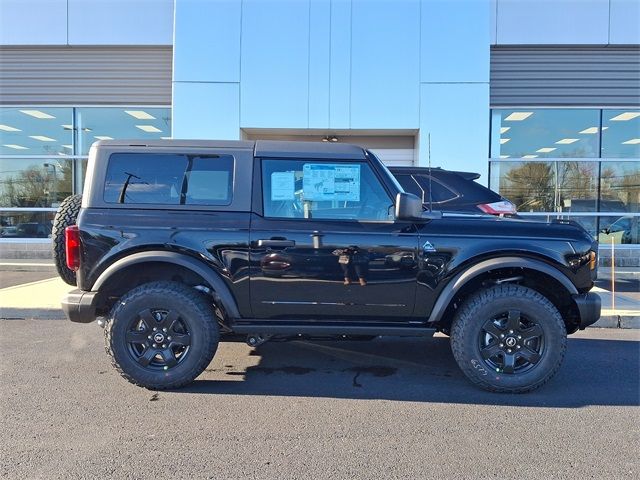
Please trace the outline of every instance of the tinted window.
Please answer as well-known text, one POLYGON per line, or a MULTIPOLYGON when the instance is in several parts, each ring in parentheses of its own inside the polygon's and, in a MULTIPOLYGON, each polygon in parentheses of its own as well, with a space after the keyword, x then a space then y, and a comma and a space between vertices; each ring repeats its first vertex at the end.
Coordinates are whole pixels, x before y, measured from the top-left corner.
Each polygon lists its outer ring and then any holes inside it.
POLYGON ((435 179, 431 179, 427 176, 419 175, 413 175, 416 181, 425 192, 424 198, 424 202, 432 201, 434 203, 440 203, 452 200, 458 197, 459 195, 435 179), (429 190, 431 190, 431 198, 429 198, 429 190))
POLYGON ((136 153, 111 154, 107 171, 104 195, 105 203, 126 203, 180 205, 184 204, 215 205, 227 205, 231 203, 233 176, 233 160, 232 156, 136 153))
POLYGON ((359 220, 388 220, 393 218, 392 209, 393 202, 367 164, 361 163, 337 163, 295 160, 264 160, 262 173, 264 214, 268 217, 330 219, 359 220))
POLYGON ((402 187, 405 192, 411 193, 419 197, 424 203, 424 192, 422 188, 416 182, 411 175, 407 174, 396 174, 394 175, 402 187))

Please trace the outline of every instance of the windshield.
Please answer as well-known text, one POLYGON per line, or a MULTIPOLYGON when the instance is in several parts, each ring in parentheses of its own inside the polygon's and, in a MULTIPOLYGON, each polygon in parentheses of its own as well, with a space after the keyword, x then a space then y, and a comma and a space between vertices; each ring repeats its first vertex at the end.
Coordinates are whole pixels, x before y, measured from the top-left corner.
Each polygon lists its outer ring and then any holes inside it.
POLYGON ((388 176, 392 181, 398 192, 405 192, 404 188, 402 186, 398 181, 395 176, 391 173, 387 167, 374 153, 369 150, 366 150, 367 154, 368 154, 379 163, 382 168, 388 176))

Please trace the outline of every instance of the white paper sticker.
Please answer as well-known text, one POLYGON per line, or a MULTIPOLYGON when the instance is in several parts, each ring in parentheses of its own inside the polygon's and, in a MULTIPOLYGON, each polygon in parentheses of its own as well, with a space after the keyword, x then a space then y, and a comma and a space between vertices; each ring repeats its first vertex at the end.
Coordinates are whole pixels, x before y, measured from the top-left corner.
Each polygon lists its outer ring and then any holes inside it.
POLYGON ((303 196, 304 200, 317 201, 329 201, 333 200, 342 201, 360 201, 360 165, 328 164, 305 164, 303 168, 303 196))
POLYGON ((294 171, 289 172, 273 172, 271 175, 271 201, 295 200, 295 180, 294 171))

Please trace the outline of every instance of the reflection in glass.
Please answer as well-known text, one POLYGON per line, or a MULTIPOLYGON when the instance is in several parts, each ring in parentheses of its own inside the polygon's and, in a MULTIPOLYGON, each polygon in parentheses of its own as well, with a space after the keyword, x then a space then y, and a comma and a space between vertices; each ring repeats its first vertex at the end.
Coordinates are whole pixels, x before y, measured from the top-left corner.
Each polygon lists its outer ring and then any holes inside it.
POLYGON ((598 157, 599 150, 598 143, 599 110, 591 109, 511 109, 507 110, 492 110, 491 158, 512 158, 516 157, 533 158, 583 158, 598 157))
POLYGON ((602 162, 601 173, 600 211, 629 212, 640 212, 640 161, 632 162, 606 162, 602 162))
POLYGON ((73 151, 73 124, 73 108, 60 108, 40 107, 36 108, 18 107, 1 107, 0 112, 0 155, 71 155, 73 151))
POLYGON ((0 211, 0 239, 23 238, 48 238, 51 234, 52 224, 55 212, 44 212, 0 211))
POLYGON ((564 161, 555 163, 557 184, 556 188, 555 211, 576 212, 594 212, 597 208, 597 186, 598 164, 594 162, 564 161))
POLYGON ((158 139, 171 137, 171 108, 123 107, 103 107, 76 108, 76 113, 78 124, 79 140, 78 152, 82 155, 87 155, 91 145, 98 140, 119 139, 158 139))
POLYGON ((628 110, 603 110, 602 153, 602 158, 640 158, 640 110, 628 110))
POLYGON ((493 189, 516 205, 518 212, 554 211, 557 195, 555 165, 551 162, 525 162, 493 161, 491 165, 492 179, 491 184, 493 189))
POLYGON ((72 182, 73 176, 72 161, 57 158, 47 159, 5 159, 0 159, 0 207, 33 207, 40 208, 47 207, 56 208, 62 200, 72 194, 72 182))

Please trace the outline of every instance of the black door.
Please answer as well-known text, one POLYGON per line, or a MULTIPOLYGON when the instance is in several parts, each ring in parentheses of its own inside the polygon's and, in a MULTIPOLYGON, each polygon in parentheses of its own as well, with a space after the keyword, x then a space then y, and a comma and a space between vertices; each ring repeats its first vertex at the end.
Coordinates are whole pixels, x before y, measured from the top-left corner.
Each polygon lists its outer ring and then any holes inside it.
POLYGON ((250 285, 252 311, 256 318, 310 318, 332 316, 338 319, 387 319, 404 320, 413 313, 416 290, 418 236, 413 224, 394 221, 391 197, 368 163, 307 160, 262 160, 261 187, 253 190, 262 194, 262 214, 253 214, 251 222, 251 262, 250 285))

